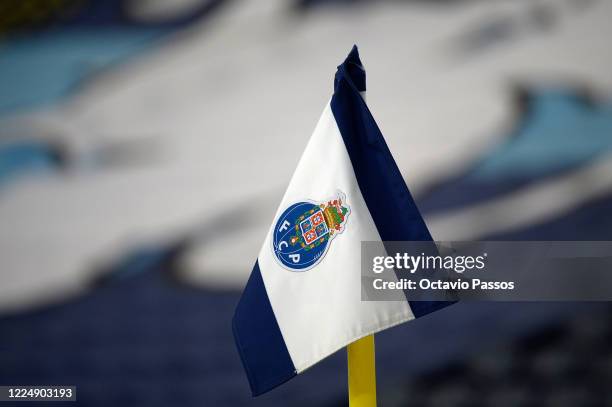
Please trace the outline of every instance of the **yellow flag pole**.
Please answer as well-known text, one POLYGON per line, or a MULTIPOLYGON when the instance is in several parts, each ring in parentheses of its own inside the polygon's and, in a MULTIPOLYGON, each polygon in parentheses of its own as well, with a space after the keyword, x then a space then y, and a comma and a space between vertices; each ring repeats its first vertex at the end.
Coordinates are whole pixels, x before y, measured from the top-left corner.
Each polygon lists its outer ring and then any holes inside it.
POLYGON ((348 345, 347 347, 348 367, 348 377, 349 407, 376 407, 376 382, 375 359, 375 352, 374 335, 369 335, 348 345))

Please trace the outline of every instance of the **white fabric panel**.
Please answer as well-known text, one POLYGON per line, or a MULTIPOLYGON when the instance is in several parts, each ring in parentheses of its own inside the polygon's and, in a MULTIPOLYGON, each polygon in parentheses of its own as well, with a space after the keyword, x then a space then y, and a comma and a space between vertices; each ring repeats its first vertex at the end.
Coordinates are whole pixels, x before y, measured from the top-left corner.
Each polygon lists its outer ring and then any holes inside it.
POLYGON ((357 339, 372 333, 414 318, 407 301, 376 302, 361 301, 360 256, 361 241, 381 240, 359 189, 347 151, 330 108, 328 104, 302 156, 259 254, 259 264, 268 295, 290 355, 298 373, 357 339), (272 248, 273 231, 276 221, 285 209, 294 203, 308 200, 325 201, 334 196, 339 189, 344 193, 351 212, 346 222, 344 231, 333 239, 323 260, 309 271, 296 272, 283 268, 276 260, 272 248))

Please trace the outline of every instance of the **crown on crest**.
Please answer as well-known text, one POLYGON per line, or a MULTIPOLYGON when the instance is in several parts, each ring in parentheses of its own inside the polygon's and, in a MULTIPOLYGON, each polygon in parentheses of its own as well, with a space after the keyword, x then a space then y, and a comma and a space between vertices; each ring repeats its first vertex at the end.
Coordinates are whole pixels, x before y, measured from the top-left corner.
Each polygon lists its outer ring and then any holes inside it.
POLYGON ((336 231, 341 231, 346 215, 348 212, 348 208, 344 206, 342 200, 339 195, 338 198, 333 200, 328 201, 327 205, 323 204, 319 205, 323 211, 324 218, 331 232, 335 230, 336 231))

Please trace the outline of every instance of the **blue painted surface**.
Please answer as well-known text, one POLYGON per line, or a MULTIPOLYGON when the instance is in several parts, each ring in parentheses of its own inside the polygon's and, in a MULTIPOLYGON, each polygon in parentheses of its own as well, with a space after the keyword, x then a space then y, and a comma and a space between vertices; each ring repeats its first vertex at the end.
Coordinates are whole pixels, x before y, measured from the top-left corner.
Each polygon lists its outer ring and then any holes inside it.
POLYGON ((425 194, 419 198, 419 207, 425 212, 431 213, 475 204, 510 193, 530 184, 568 172, 589 164, 603 155, 612 152, 612 102, 600 104, 593 104, 580 97, 574 92, 560 88, 550 88, 533 91, 529 98, 526 114, 522 117, 515 130, 507 136, 506 141, 488 151, 479 159, 460 174, 441 181, 431 186, 425 194))
POLYGON ((166 28, 106 27, 108 28, 62 28, 33 34, 26 37, 15 38, 0 44, 0 111, 0 115, 22 110, 32 109, 55 101, 70 94, 75 88, 96 73, 146 49, 164 34, 171 32, 166 28))
POLYGON ((516 133, 511 135, 507 142, 491 151, 474 169, 468 177, 480 181, 494 181, 525 177, 536 177, 570 167, 580 166, 600 155, 612 151, 612 103, 600 106, 592 106, 569 91, 552 88, 535 93, 525 122, 516 133))
POLYGON ((38 174, 56 170, 62 165, 60 157, 57 150, 51 144, 40 141, 28 140, 11 142, 4 144, 0 144, 0 188, 6 185, 14 179, 27 174, 38 174))

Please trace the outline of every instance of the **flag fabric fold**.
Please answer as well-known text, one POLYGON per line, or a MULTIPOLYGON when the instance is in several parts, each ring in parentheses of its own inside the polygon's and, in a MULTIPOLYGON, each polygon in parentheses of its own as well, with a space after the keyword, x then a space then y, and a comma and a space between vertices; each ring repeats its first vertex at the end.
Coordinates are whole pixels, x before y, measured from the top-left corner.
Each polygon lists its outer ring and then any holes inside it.
POLYGON ((347 58, 338 68, 334 82, 334 94, 326 106, 297 167, 279 207, 234 315, 233 328, 236 344, 248 377, 253 395, 259 395, 281 384, 357 339, 427 314, 449 304, 444 302, 417 302, 399 301, 385 302, 361 301, 361 241, 402 240, 420 241, 433 240, 427 228, 375 121, 363 98, 366 75, 357 50, 354 46, 347 58))

